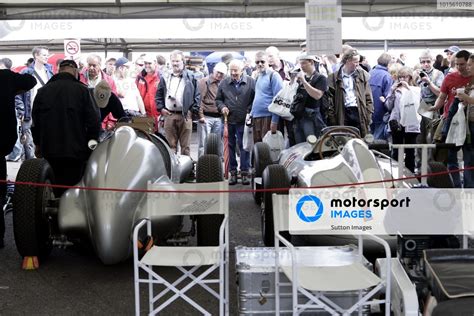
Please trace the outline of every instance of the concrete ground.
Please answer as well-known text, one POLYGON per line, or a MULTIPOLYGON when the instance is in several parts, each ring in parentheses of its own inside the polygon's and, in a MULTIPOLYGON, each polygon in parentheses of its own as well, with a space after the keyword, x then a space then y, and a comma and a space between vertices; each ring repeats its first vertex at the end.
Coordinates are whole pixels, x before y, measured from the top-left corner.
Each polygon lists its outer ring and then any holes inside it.
MULTIPOLYGON (((15 247, 12 225, 12 213, 6 216, 7 233, 5 237, 5 248, 0 250, 0 315, 134 315, 134 297, 133 264, 132 260, 111 266, 104 266, 91 251, 71 248, 67 249, 54 249, 49 259, 41 263, 40 269, 33 271, 25 271, 21 269, 21 259, 15 247)), ((230 238, 231 242, 230 275, 231 315, 237 315, 237 288, 235 274, 235 255, 234 248, 239 245, 254 246, 262 246, 261 240, 259 208, 254 204, 250 193, 231 193, 230 198, 230 238)), ((188 293, 200 304, 208 308, 214 316, 218 314, 218 305, 216 300, 204 291, 196 288, 188 293)), ((181 299, 164 310, 163 315, 198 315, 199 313, 186 304, 181 299)), ((172 281, 180 275, 175 268, 163 268, 156 270, 172 281)), ((143 314, 147 313, 148 307, 146 302, 147 288, 141 286, 142 299, 141 310, 143 314)), ((8 163, 9 177, 13 180, 21 163, 8 163)), ((192 153, 197 153, 196 137, 193 133, 192 153)), ((234 189, 248 189, 249 187, 238 184, 234 189)))

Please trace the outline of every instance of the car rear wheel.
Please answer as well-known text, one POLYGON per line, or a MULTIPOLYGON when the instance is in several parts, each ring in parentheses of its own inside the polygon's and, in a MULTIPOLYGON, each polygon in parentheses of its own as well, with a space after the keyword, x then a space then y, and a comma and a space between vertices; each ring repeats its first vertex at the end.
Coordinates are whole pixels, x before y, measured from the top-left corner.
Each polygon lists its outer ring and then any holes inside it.
MULTIPOLYGON (((37 256, 41 258, 47 257, 52 250, 51 227, 51 219, 45 213, 45 209, 49 200, 54 199, 53 189, 49 187, 16 184, 13 198, 13 221, 14 235, 17 248, 21 256, 37 256)), ((16 179, 17 182, 27 182, 43 184, 50 184, 54 183, 54 176, 53 171, 48 162, 44 159, 29 159, 22 163, 16 179)))
POLYGON ((265 189, 288 188, 288 190, 283 190, 273 191, 271 190, 263 192, 263 197, 261 207, 261 218, 262 236, 265 246, 270 247, 274 247, 274 234, 273 211, 272 193, 288 195, 290 186, 290 179, 285 168, 281 165, 274 164, 268 166, 263 172, 262 178, 263 182, 263 188, 265 189))
MULTIPOLYGON (((199 246, 217 246, 219 243, 219 230, 224 217, 223 215, 201 215, 197 217, 197 242, 199 246)), ((199 158, 196 169, 196 182, 201 183, 218 182, 223 181, 223 173, 222 164, 220 158, 216 155, 205 154, 199 158)))
MULTIPOLYGON (((272 164, 273 162, 271 158, 270 151, 268 144, 262 142, 258 142, 253 148, 252 157, 252 163, 254 170, 252 174, 251 181, 252 189, 254 190, 262 188, 261 184, 255 183, 255 177, 262 177, 262 174, 266 167, 272 164)), ((258 192, 252 191, 253 197, 256 204, 259 205, 261 204, 263 195, 262 192, 258 192)))

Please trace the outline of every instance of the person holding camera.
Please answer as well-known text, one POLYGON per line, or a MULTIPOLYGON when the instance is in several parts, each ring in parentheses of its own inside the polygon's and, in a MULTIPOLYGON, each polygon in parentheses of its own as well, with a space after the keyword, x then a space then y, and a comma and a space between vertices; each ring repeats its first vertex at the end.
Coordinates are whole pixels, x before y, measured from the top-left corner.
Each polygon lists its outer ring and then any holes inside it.
MULTIPOLYGON (((388 129, 392 136, 393 144, 416 144, 417 137, 420 132, 420 121, 417 113, 420 101, 420 88, 415 86, 413 79, 413 71, 407 67, 402 67, 398 73, 398 81, 393 85, 391 94, 386 100, 385 105, 388 111, 391 111, 388 129)), ((405 166, 412 172, 414 172, 415 164, 415 153, 414 149, 405 149, 405 166)), ((398 150, 394 150, 393 158, 398 160, 398 150)))
POLYGON ((297 73, 296 78, 299 84, 294 100, 292 105, 293 109, 292 113, 295 117, 293 125, 296 144, 304 142, 309 135, 314 135, 319 137, 322 129, 326 126, 321 113, 322 101, 324 94, 328 87, 326 77, 316 71, 316 57, 311 55, 304 54, 299 57, 299 63, 300 67, 292 71, 297 73), (295 111, 298 107, 302 110, 295 111))
POLYGON ((199 109, 200 93, 197 85, 197 81, 192 74, 184 66, 185 58, 183 52, 176 50, 171 53, 170 57, 172 68, 172 73, 166 78, 161 77, 155 99, 158 110, 164 118, 164 127, 166 139, 169 143, 172 150, 176 153, 179 141, 181 149, 181 154, 190 156, 190 144, 192 129, 192 113, 198 114, 199 109))

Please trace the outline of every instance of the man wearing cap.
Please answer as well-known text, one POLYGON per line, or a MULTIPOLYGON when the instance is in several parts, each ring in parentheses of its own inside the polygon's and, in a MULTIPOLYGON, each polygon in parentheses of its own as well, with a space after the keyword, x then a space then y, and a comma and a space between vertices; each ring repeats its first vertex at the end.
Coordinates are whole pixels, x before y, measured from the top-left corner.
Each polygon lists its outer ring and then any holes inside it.
POLYGON ((160 83, 155 98, 157 108, 165 118, 164 126, 166 138, 168 141, 172 150, 177 151, 178 141, 181 148, 181 154, 190 156, 190 142, 192 130, 192 113, 198 114, 200 95, 196 80, 190 72, 184 68, 184 64, 185 60, 184 53, 178 50, 174 50, 170 55, 172 71, 166 78, 160 76, 160 83))
POLYGON ((140 116, 146 114, 145 107, 137 86, 134 79, 130 75, 130 68, 133 64, 125 57, 121 57, 117 59, 115 64, 116 70, 115 69, 114 79, 116 83, 117 87, 117 95, 119 98, 125 111, 126 111, 129 116, 140 116))
POLYGON ((320 132, 326 125, 321 114, 322 100, 324 94, 327 90, 327 81, 326 77, 316 71, 316 57, 305 53, 299 56, 300 71, 298 71, 296 77, 299 83, 296 94, 300 100, 304 105, 304 112, 301 117, 295 117, 293 124, 296 144, 305 142, 307 137, 310 135, 320 136, 320 132))
MULTIPOLYGON (((199 120, 197 128, 199 142, 198 153, 199 158, 204 154, 204 148, 207 141, 207 138, 210 133, 214 133, 221 136, 222 130, 222 124, 221 115, 218 109, 215 101, 219 84, 223 80, 227 73, 227 67, 225 63, 219 62, 213 67, 213 73, 207 77, 203 78, 198 81, 198 86, 201 97, 199 112, 199 120)), ((219 144, 219 153, 222 157, 222 144, 219 144)))
POLYGON ((461 50, 460 49, 458 46, 451 46, 444 50, 444 51, 446 54, 449 66, 449 68, 444 71, 445 76, 446 75, 451 72, 456 71, 456 68, 452 68, 452 60, 456 54, 457 53, 461 50))
POLYGON ((104 71, 100 70, 102 58, 98 55, 92 54, 87 57, 87 67, 81 72, 80 76, 80 80, 90 88, 94 88, 101 80, 106 80, 111 88, 113 93, 117 93, 116 85, 114 81, 111 76, 107 75, 104 71))
POLYGON ((107 126, 107 122, 102 122, 110 113, 114 118, 119 119, 126 116, 126 114, 121 103, 119 99, 111 90, 110 86, 106 80, 101 80, 93 89, 89 88, 92 92, 93 100, 98 109, 100 121, 103 123, 101 127, 105 130, 110 128, 107 126))
MULTIPOLYGON (((57 184, 68 185, 75 185, 81 178, 90 153, 87 142, 92 139, 97 139, 99 135, 99 118, 95 108, 88 88, 78 80, 78 66, 73 60, 64 60, 60 65, 58 74, 54 75, 46 85, 39 90, 34 102, 32 115, 34 123, 32 130, 34 140, 40 153, 49 163, 53 170, 57 184)), ((65 190, 61 189, 56 192, 61 195, 65 190)))
POLYGON ((137 75, 136 82, 139 92, 144 104, 146 115, 154 118, 155 126, 158 127, 159 113, 156 106, 155 97, 158 87, 159 81, 159 77, 156 71, 156 66, 153 60, 150 55, 146 55, 142 57, 144 64, 144 69, 137 75))
POLYGON ((369 127, 371 123, 374 110, 373 103, 372 94, 369 82, 369 74, 359 67, 360 56, 356 49, 348 49, 341 59, 341 68, 336 72, 331 74, 328 79, 329 83, 329 92, 331 104, 329 111, 328 120, 331 125, 352 126, 358 128, 363 138, 369 131, 369 127))
MULTIPOLYGON (((2 135, 0 139, 0 180, 7 180, 7 163, 4 157, 12 151, 18 137, 17 130, 17 122, 15 110, 15 96, 31 89, 36 85, 36 81, 34 77, 28 74, 18 74, 13 72, 9 69, 0 69, 0 85, 3 87, 0 91, 0 134, 2 135)), ((5 229, 3 207, 5 203, 6 193, 6 183, 0 183, 0 248, 3 248, 4 244, 3 241, 5 229)))

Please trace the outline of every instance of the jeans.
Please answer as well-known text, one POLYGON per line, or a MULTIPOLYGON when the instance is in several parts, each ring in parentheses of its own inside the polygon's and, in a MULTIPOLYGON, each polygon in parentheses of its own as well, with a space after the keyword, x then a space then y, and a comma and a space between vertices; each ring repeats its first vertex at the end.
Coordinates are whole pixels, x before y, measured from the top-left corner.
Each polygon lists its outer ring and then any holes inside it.
POLYGON ((236 142, 240 150, 240 170, 246 172, 249 170, 250 162, 250 156, 249 152, 243 149, 243 135, 244 127, 245 123, 238 124, 236 123, 228 123, 228 143, 230 160, 229 163, 230 164, 229 169, 231 171, 237 171, 236 148, 236 142))
POLYGON ((383 122, 378 122, 380 123, 372 123, 371 126, 371 131, 374 137, 374 139, 381 140, 387 140, 387 123, 383 122))
MULTIPOLYGON (((457 154, 458 156, 459 147, 455 148, 457 149, 449 149, 448 151, 448 155, 447 164, 448 170, 455 170, 459 169, 458 159, 457 154)), ((461 188, 461 184, 460 173, 458 172, 452 172, 451 175, 454 185, 455 188, 461 188)))
MULTIPOLYGON (((4 204, 6 201, 6 183, 0 183, 0 237, 0 244, 2 240, 3 240, 5 231, 5 224, 3 208, 4 204)), ((4 156, 0 156, 0 179, 2 180, 6 180, 7 178, 7 163, 4 156)))
POLYGON ((32 121, 30 120, 28 121, 23 121, 21 125, 22 125, 22 136, 24 139, 23 145, 25 154, 25 159, 30 159, 35 158, 35 146, 33 142, 33 139, 31 131, 31 127, 32 121))
MULTIPOLYGON (((472 140, 474 135, 474 122, 470 122, 469 127, 471 135, 471 143, 469 144, 465 144, 462 149, 463 149, 464 168, 467 168, 474 167, 474 145, 472 140)), ((464 176, 464 188, 474 188, 474 170, 467 170, 463 172, 464 176)))
POLYGON ((306 141, 306 139, 309 135, 313 135, 319 137, 322 129, 326 127, 326 125, 323 120, 319 108, 314 109, 305 109, 305 115, 300 119, 296 119, 293 124, 293 128, 296 142, 298 144, 306 141))
MULTIPOLYGON (((214 133, 221 137, 222 133, 222 119, 218 117, 213 117, 205 116, 205 123, 197 122, 197 132, 199 141, 198 150, 198 157, 201 157, 204 153, 204 149, 207 142, 207 138, 210 133, 214 133)), ((219 143, 219 156, 222 157, 222 143, 219 143)))
MULTIPOLYGON (((22 152, 23 150, 22 145, 20 142, 20 134, 18 134, 18 137, 16 142, 12 151, 7 157, 8 160, 12 160, 13 161, 18 159, 21 158, 22 152)), ((21 124, 19 121, 18 124, 21 124)))

